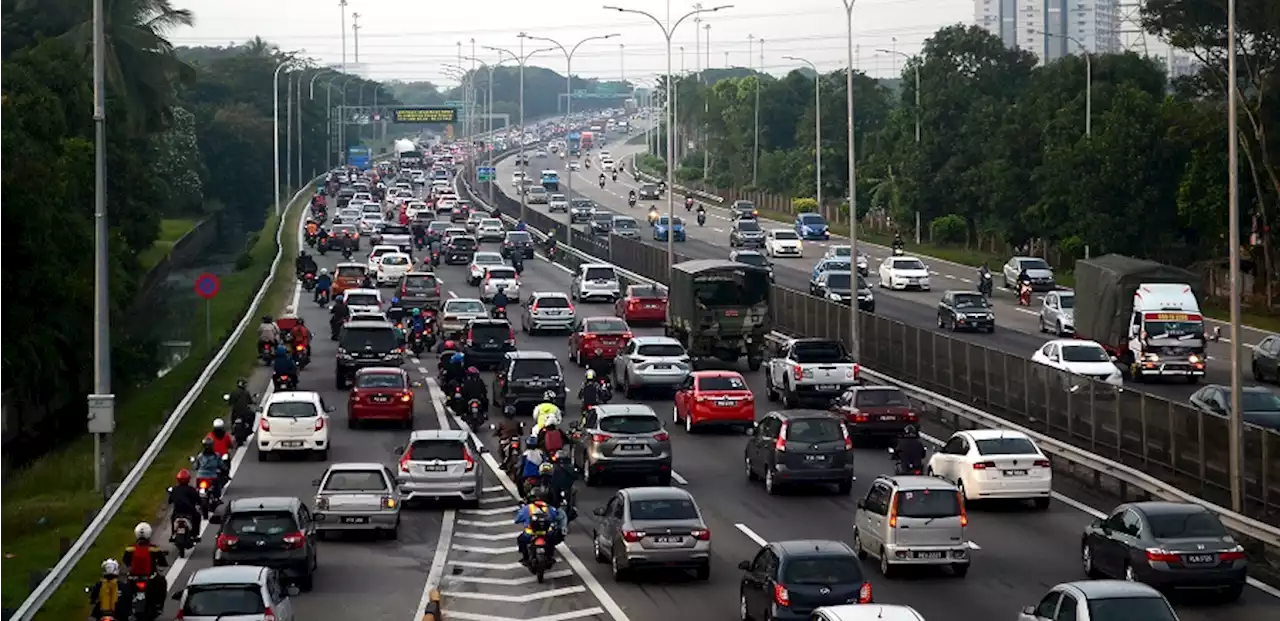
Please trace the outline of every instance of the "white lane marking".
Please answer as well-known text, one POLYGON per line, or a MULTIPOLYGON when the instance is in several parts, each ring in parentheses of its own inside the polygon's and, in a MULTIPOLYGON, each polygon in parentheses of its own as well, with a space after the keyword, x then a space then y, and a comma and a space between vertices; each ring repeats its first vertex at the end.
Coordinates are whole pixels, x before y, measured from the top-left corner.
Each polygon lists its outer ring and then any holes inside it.
POLYGON ((1016 308, 1012 309, 1025 314, 1036 316, 1039 316, 1039 313, 1033 310, 1024 308, 1016 308))
POLYGON ((677 471, 672 470, 671 478, 681 485, 688 485, 688 481, 681 475, 677 471))
MULTIPOLYGON (((518 532, 518 529, 514 528, 516 524, 512 523, 512 532, 498 533, 483 533, 461 532, 456 533, 455 537, 483 541, 501 541, 508 540, 514 536, 513 532, 518 532)), ((514 512, 514 508, 510 511, 514 512)))
POLYGON ((450 563, 450 565, 457 567, 498 571, 504 571, 520 569, 528 570, 524 565, 519 562, 503 563, 490 563, 486 562, 457 560, 450 563))
POLYGON ((450 619, 457 619, 465 621, 570 621, 576 619, 582 619, 602 615, 606 612, 597 606, 585 609, 531 618, 512 618, 490 615, 457 611, 449 611, 448 615, 450 619))
MULTIPOLYGON (((482 491, 487 493, 502 492, 506 489, 499 485, 495 485, 493 486, 486 486, 482 488, 482 491)), ((426 371, 420 368, 424 372, 426 371)))
POLYGON ((482 498, 478 501, 483 504, 510 503, 510 499, 501 497, 490 497, 488 498, 482 498))
POLYGON ((450 591, 441 593, 442 597, 447 597, 453 599, 471 599, 487 601, 510 603, 527 603, 562 596, 587 592, 586 586, 575 586, 561 588, 535 592, 524 595, 509 595, 475 592, 458 592, 450 591))
POLYGON ((733 526, 758 545, 762 547, 766 546, 768 542, 743 523, 735 523, 733 526))
POLYGON ((456 298, 458 297, 456 293, 452 291, 449 291, 449 294, 451 298, 456 298))
POLYGON ((494 521, 486 521, 459 519, 456 523, 461 526, 479 527, 486 528, 508 527, 512 527, 513 525, 512 521, 508 520, 494 521))
MULTIPOLYGON (((456 510, 449 509, 444 512, 441 529, 426 582, 413 619, 421 619, 424 615, 426 609, 430 602, 430 595, 432 590, 438 589, 443 577, 448 551, 451 545, 454 532, 456 517, 456 510)), ((446 413, 438 400, 434 398, 430 400, 440 429, 450 429, 446 413)))
POLYGON ((519 548, 516 546, 492 547, 482 546, 476 546, 453 544, 450 549, 466 552, 494 555, 511 554, 519 553, 519 548))
MULTIPOLYGON (((458 510, 462 513, 473 515, 491 516, 496 515, 511 515, 517 508, 513 506, 511 507, 502 507, 491 509, 464 509, 458 510)), ((434 382, 434 380, 428 380, 428 382, 434 382)))
MULTIPOLYGON (((449 577, 451 582, 507 586, 518 586, 527 584, 531 584, 537 581, 537 576, 527 576, 516 578, 496 578, 481 576, 473 576, 457 575, 449 577)), ((564 569, 545 573, 543 578, 548 579, 573 577, 573 573, 571 569, 564 569)), ((451 612, 450 616, 454 616, 451 612)))

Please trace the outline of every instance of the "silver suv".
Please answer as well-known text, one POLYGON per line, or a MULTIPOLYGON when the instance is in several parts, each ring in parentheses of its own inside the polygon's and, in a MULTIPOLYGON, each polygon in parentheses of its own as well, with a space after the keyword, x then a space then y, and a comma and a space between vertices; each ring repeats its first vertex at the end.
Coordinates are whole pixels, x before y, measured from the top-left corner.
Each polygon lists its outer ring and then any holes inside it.
POLYGON ((527 301, 518 308, 518 322, 525 333, 534 335, 541 330, 558 330, 571 331, 576 322, 576 311, 567 294, 556 292, 534 292, 527 301))
POLYGON ((693 498, 685 489, 674 487, 630 487, 616 492, 606 505, 593 510, 599 521, 592 534, 594 557, 599 562, 609 562, 615 580, 622 581, 631 571, 648 567, 691 569, 699 580, 708 580, 710 576, 711 532, 693 498))
POLYGON ((623 350, 614 360, 614 383, 622 388, 628 399, 634 399, 637 391, 648 388, 676 390, 692 370, 690 357, 681 343, 673 338, 662 336, 639 336, 631 339, 623 350))
POLYGON ((574 425, 575 437, 573 463, 584 472, 584 480, 588 486, 598 485, 605 476, 613 474, 655 476, 660 486, 669 485, 672 477, 672 458, 670 437, 661 420, 649 406, 640 404, 605 404, 589 410, 584 421, 574 425))
POLYGON ((858 501, 854 519, 854 549, 862 559, 869 554, 878 558, 881 572, 887 578, 895 576, 900 565, 950 566, 957 578, 965 576, 970 566, 970 543, 967 537, 967 517, 961 492, 951 483, 929 476, 879 476, 872 484, 866 496, 858 501))
POLYGON ((472 506, 478 506, 482 490, 482 471, 477 462, 480 451, 472 442, 468 433, 463 430, 421 430, 412 432, 407 447, 398 447, 395 452, 401 457, 396 478, 401 496, 406 502, 420 498, 459 498, 472 506))

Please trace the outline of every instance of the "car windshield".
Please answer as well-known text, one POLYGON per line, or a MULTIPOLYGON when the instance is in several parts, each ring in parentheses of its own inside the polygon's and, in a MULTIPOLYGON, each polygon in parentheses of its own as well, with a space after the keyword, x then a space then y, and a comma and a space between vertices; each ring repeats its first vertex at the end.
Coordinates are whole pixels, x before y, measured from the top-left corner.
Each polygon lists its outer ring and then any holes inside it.
POLYGON ((313 403, 302 401, 287 401, 285 402, 276 402, 269 405, 266 414, 267 417, 279 418, 306 418, 318 416, 317 408, 313 403))
POLYGON ((588 267, 583 278, 586 280, 602 280, 609 281, 616 280, 616 274, 611 267, 588 267))
POLYGON ((956 308, 987 308, 989 305, 985 297, 980 294, 958 294, 954 296, 954 304, 956 308))
POLYGON ((435 276, 426 275, 407 276, 404 281, 404 287, 406 291, 411 291, 418 292, 432 290, 437 286, 438 282, 435 276))
POLYGON ((754 266, 767 267, 769 266, 768 262, 765 256, 758 253, 739 253, 735 259, 738 262, 754 266))
POLYGON ((892 261, 892 268, 898 270, 925 270, 924 265, 918 259, 900 259, 892 261))
POLYGON ((1050 266, 1042 259, 1031 258, 1033 259, 1024 259, 1020 261, 1021 268, 1025 270, 1051 270, 1050 266))
POLYGON ((595 214, 592 218, 594 223, 601 224, 610 224, 613 222, 614 216, 607 212, 605 213, 599 213, 595 214))
POLYGON ((837 246, 833 248, 835 258, 836 257, 852 257, 852 251, 851 247, 847 246, 837 246))
POLYGON ((808 214, 800 216, 801 225, 821 225, 825 224, 825 220, 821 215, 815 214, 808 214))
POLYGON ((832 341, 803 341, 795 344, 792 349, 791 359, 801 364, 836 363, 846 362, 847 356, 846 351, 840 342, 832 341))
POLYGON ((538 187, 534 187, 529 190, 529 194, 543 194, 547 193, 545 188, 538 187))
POLYGON ((398 340, 394 331, 389 328, 352 328, 348 327, 343 330, 340 343, 341 348, 349 352, 358 352, 364 350, 383 353, 392 351, 398 347, 398 340))
POLYGON ((182 611, 183 615, 191 617, 206 617, 216 619, 243 616, 263 615, 266 609, 261 592, 261 587, 256 584, 231 584, 227 585, 193 585, 186 588, 182 611))
POLYGON ((614 218, 612 222, 614 228, 619 229, 636 229, 638 226, 635 220, 630 218, 614 218))
POLYGON ((610 415, 601 417, 598 424, 600 430, 608 433, 625 434, 641 434, 658 432, 662 430, 662 424, 656 416, 640 414, 621 414, 619 415, 610 415))
POLYGON ((645 184, 641 186, 640 190, 647 193, 656 192, 657 190, 657 186, 653 184, 645 184))
POLYGON ((1099 599, 1091 598, 1087 600, 1090 621, 1132 621, 1140 619, 1144 621, 1178 621, 1166 600, 1162 596, 1151 597, 1113 598, 1099 599))
POLYGON ((434 232, 440 233, 449 228, 449 223, 443 222, 433 222, 428 225, 428 230, 434 232))
POLYGON ((347 293, 345 300, 348 306, 379 306, 378 296, 374 294, 364 293, 347 293))
POLYGON ((957 493, 951 490, 936 490, 924 489, 922 490, 906 490, 898 491, 896 495, 897 509, 899 517, 924 519, 959 516, 961 511, 960 503, 957 493))
POLYGON ((497 219, 487 218, 483 219, 479 222, 479 226, 483 228, 496 227, 501 228, 502 222, 497 219))
MULTIPOLYGON (((668 216, 663 216, 659 218, 657 225, 662 226, 668 226, 668 216)), ((684 224, 683 220, 677 216, 674 220, 675 226, 683 226, 684 224)))
POLYGON ((554 296, 545 296, 537 298, 535 305, 539 308, 552 308, 561 309, 570 308, 570 302, 566 297, 554 296))
POLYGON ((383 266, 403 266, 410 265, 410 260, 407 255, 397 254, 389 254, 383 258, 382 263, 383 266))
POLYGON ((786 440, 803 444, 835 441, 843 438, 843 431, 841 422, 832 418, 803 418, 790 421, 787 427, 786 440))
POLYGON ((686 355, 683 346, 675 343, 670 344, 652 344, 640 345, 637 349, 636 354, 643 357, 678 357, 686 355))
POLYGON ((733 208, 737 210, 754 210, 755 207, 753 203, 749 201, 737 201, 733 204, 733 208))
POLYGON ((774 232, 774 238, 778 240, 798 240, 798 236, 795 232, 787 230, 778 230, 774 232))
POLYGON ((1095 345, 1066 345, 1061 348, 1061 359, 1067 362, 1080 362, 1084 363, 1093 362, 1106 362, 1110 360, 1110 355, 1102 347, 1095 345))
POLYGON ((629 332, 629 328, 624 320, 612 318, 598 318, 584 321, 584 332, 600 334, 620 334, 629 332))
POLYGON ((789 585, 827 585, 861 583, 863 579, 858 560, 852 556, 830 556, 788 559, 785 563, 780 580, 789 585))
POLYGON ((354 387, 362 389, 403 389, 406 387, 404 377, 398 373, 366 373, 357 374, 354 387))
POLYGON ((294 532, 298 530, 294 517, 289 511, 266 511, 245 513, 237 512, 227 517, 220 534, 225 534, 241 536, 248 535, 280 535, 294 532))
POLYGON ((572 206, 579 208, 590 208, 594 206, 593 200, 585 199, 574 199, 572 202, 572 206))
POLYGON ((739 220, 736 224, 739 231, 746 232, 759 232, 761 229, 758 223, 752 220, 739 220))
POLYGON ((322 491, 345 492, 384 492, 388 491, 383 472, 376 470, 363 470, 337 471, 330 474, 323 487, 322 491))
POLYGON ((459 461, 464 459, 465 449, 463 441, 448 439, 434 439, 430 440, 418 440, 413 442, 409 448, 408 455, 410 460, 421 461, 459 461))
POLYGON ((901 390, 894 388, 887 388, 883 389, 870 389, 858 390, 856 394, 855 406, 860 407, 910 407, 910 403, 901 390))
POLYGON ((1148 513, 1146 517, 1151 529, 1151 536, 1156 539, 1201 538, 1213 538, 1226 537, 1228 533, 1216 516, 1204 509, 1161 513, 1148 513))
POLYGON ((506 241, 514 243, 528 243, 531 239, 530 233, 525 232, 511 232, 506 235, 506 241))
POLYGON ((744 380, 740 377, 734 376, 712 376, 698 378, 697 383, 698 390, 705 391, 737 391, 748 390, 744 380))
POLYGON ((1004 437, 1000 438, 977 439, 975 443, 979 454, 984 456, 1017 455, 1039 455, 1038 449, 1029 439, 1022 437, 1004 437))
POLYGON ((827 288, 837 290, 849 290, 852 285, 852 275, 849 273, 830 273, 827 277, 827 288))
POLYGON ((631 519, 636 521, 659 520, 694 520, 699 519, 699 514, 692 500, 685 498, 670 498, 666 499, 632 499, 629 506, 631 519))
POLYGON ((1074 295, 1059 294, 1059 300, 1061 308, 1066 309, 1072 309, 1074 306, 1074 295))
POLYGON ((513 379, 541 378, 545 379, 561 377, 561 370, 556 360, 548 359, 522 359, 516 361, 512 373, 513 379))
POLYGON ((481 314, 486 313, 486 308, 483 302, 476 300, 450 300, 444 307, 445 314, 481 314))
POLYGON ((1241 393, 1241 406, 1244 411, 1251 412, 1273 412, 1280 411, 1280 397, 1264 389, 1258 390, 1243 390, 1241 393))
POLYGON ((560 202, 566 201, 565 195, 561 194, 553 194, 549 200, 560 202))

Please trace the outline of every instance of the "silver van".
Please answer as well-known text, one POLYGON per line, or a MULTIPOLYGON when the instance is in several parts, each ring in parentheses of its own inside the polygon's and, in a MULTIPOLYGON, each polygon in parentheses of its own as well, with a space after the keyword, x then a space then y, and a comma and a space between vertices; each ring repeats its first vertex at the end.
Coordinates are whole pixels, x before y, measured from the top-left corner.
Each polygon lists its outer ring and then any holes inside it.
POLYGON ((886 578, 895 576, 901 567, 909 565, 949 566, 957 577, 965 577, 970 565, 970 543, 967 537, 967 516, 961 492, 951 483, 928 476, 882 476, 876 478, 865 497, 857 501, 854 528, 854 549, 862 559, 869 554, 879 559, 880 570, 886 578))
POLYGON ((406 447, 397 447, 396 452, 400 457, 396 479, 402 500, 406 502, 420 498, 431 499, 457 498, 473 506, 478 505, 482 489, 482 470, 478 463, 480 451, 472 442, 467 432, 459 430, 419 430, 412 433, 406 447))

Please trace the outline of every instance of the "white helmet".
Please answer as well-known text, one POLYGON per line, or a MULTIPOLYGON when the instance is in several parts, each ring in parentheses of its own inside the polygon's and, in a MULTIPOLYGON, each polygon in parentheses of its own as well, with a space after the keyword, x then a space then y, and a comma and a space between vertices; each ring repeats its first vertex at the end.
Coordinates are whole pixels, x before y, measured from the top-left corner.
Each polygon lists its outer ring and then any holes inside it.
POLYGON ((116 560, 108 558, 101 565, 102 575, 109 577, 119 576, 119 565, 116 560))
POLYGON ((136 540, 149 540, 152 535, 152 526, 145 522, 140 522, 135 527, 134 531, 136 540))
POLYGON ((284 313, 285 316, 293 315, 295 314, 295 310, 293 306, 287 306, 284 313))
POLYGON ((327 268, 323 268, 320 270, 320 274, 323 275, 327 275, 329 274, 329 270, 327 268))
POLYGON ((225 429, 225 421, 220 418, 213 420, 213 430, 221 430, 225 429))
POLYGON ((595 373, 594 369, 588 369, 585 374, 585 379, 590 381, 595 379, 595 373))

